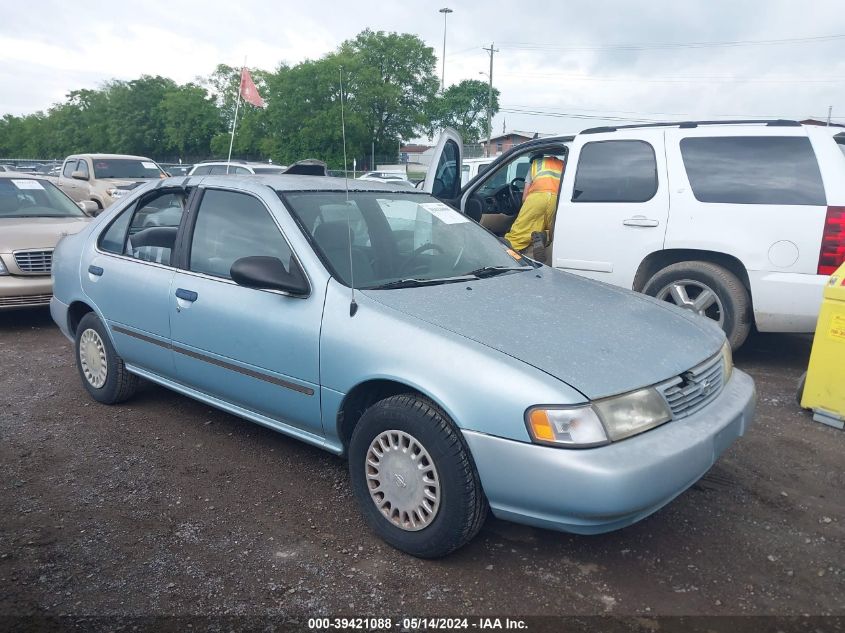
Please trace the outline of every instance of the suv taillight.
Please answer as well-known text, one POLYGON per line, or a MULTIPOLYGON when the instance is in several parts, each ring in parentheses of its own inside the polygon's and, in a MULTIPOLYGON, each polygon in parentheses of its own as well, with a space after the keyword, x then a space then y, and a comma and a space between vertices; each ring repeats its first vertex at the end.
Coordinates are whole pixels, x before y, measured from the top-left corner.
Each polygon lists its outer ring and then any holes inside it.
POLYGON ((823 232, 817 272, 820 275, 832 275, 841 264, 845 263, 845 207, 833 206, 828 207, 823 232))

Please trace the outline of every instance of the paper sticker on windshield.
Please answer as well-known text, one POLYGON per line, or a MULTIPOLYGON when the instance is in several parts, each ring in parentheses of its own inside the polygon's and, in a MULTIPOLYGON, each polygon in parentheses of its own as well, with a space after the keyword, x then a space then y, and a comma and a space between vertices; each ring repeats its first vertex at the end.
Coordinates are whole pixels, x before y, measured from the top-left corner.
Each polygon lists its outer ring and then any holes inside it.
POLYGON ((26 190, 43 190, 44 188, 41 183, 36 180, 32 180, 12 179, 12 183, 19 189, 26 190))
POLYGON ((446 224, 453 224, 469 222, 467 217, 444 204, 439 202, 437 203, 421 203, 419 206, 430 212, 434 216, 446 224))
POLYGON ((158 168, 156 164, 152 162, 142 161, 142 165, 145 169, 158 170, 158 168))

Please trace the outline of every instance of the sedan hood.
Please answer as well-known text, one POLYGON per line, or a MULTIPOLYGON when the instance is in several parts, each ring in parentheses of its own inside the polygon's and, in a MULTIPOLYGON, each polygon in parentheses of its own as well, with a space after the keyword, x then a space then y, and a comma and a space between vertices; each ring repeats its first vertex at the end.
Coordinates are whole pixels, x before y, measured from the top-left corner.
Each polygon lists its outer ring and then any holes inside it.
POLYGON ((719 327, 700 317, 643 295, 548 268, 501 275, 476 281, 399 289, 361 291, 368 297, 390 308, 453 332, 520 360, 567 383, 591 400, 631 391, 669 379, 695 366, 719 351, 724 339, 719 327))
POLYGON ((26 218, 0 218, 0 252, 9 253, 17 250, 34 249, 52 249, 63 236, 80 232, 90 221, 90 217, 28 217, 26 218))
POLYGON ((115 187, 129 189, 133 189, 138 186, 142 185, 151 180, 156 180, 159 178, 148 178, 144 179, 140 178, 127 179, 123 178, 104 178, 99 180, 101 181, 115 187))

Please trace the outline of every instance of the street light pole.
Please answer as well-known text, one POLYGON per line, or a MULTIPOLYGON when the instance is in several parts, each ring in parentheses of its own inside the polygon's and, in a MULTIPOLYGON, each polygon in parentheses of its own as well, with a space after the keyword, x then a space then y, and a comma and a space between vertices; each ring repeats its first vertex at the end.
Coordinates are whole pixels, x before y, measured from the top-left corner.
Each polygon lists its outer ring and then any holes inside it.
POLYGON ((446 23, 447 15, 454 11, 448 7, 444 7, 439 10, 439 12, 444 14, 444 24, 443 45, 442 64, 441 87, 441 93, 445 88, 445 61, 446 39, 446 23))

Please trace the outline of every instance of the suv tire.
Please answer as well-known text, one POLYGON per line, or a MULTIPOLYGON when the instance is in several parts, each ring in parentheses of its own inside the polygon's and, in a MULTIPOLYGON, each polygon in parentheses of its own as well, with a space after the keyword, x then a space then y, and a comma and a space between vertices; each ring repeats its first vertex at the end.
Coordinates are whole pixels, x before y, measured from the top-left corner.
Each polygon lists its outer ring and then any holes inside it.
POLYGON ((75 342, 76 362, 84 387, 95 400, 105 404, 115 404, 126 400, 135 394, 138 384, 139 378, 126 370, 124 361, 117 354, 101 321, 94 312, 88 312, 80 321, 75 334, 75 342))
POLYGON ((657 272, 645 285, 643 289, 644 293, 670 302, 718 321, 721 316, 721 325, 733 350, 738 349, 747 338, 752 325, 750 296, 744 285, 735 274, 719 265, 702 261, 688 261, 670 265, 657 272), (694 301, 700 297, 706 297, 707 290, 713 294, 712 301, 702 310, 694 301), (682 287, 681 300, 675 291, 682 287))
POLYGON ((381 400, 367 409, 356 426, 349 444, 349 466, 353 492, 367 523, 384 540, 397 549, 421 558, 437 558, 447 555, 470 541, 479 531, 487 513, 487 504, 469 449, 460 432, 442 411, 430 401, 412 394, 402 394, 381 400))

